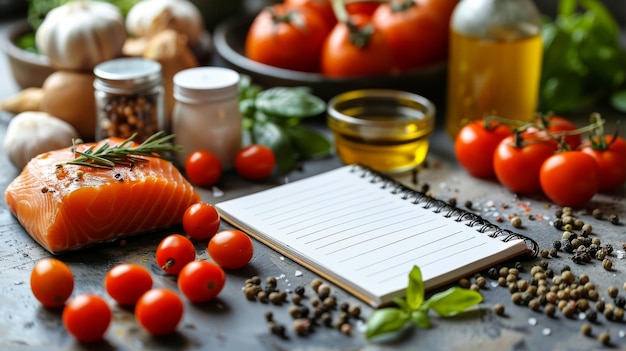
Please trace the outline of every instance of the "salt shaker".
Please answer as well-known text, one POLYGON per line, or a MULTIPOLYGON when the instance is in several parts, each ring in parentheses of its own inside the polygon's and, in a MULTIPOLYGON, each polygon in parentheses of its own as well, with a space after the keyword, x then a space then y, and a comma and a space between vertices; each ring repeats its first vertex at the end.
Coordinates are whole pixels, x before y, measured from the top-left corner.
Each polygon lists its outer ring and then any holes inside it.
POLYGON ((103 62, 97 65, 94 69, 95 78, 94 83, 97 121, 95 134, 96 140, 112 137, 127 138, 136 133, 135 141, 140 143, 158 131, 167 130, 164 111, 164 93, 162 81, 161 65, 155 61, 139 58, 121 58, 103 62))
POLYGON ((177 161, 183 165, 189 153, 198 150, 207 150, 214 154, 220 159, 223 169, 232 168, 235 157, 242 145, 242 117, 238 105, 238 84, 241 76, 235 71, 227 68, 217 67, 199 67, 182 70, 173 77, 175 103, 172 115, 172 129, 175 143, 182 146, 183 150, 177 154, 177 161))
POLYGON ((456 7, 451 18, 446 115, 446 131, 453 138, 460 128, 470 121, 480 119, 489 114, 494 114, 503 118, 525 121, 532 121, 536 115, 543 48, 541 34, 541 15, 532 0, 462 0, 456 7))

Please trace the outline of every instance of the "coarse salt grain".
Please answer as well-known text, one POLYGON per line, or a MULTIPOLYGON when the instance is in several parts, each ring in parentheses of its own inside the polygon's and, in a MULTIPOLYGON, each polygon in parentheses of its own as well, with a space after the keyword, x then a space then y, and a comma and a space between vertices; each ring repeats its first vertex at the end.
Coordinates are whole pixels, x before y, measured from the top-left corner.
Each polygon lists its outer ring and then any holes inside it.
POLYGON ((542 333, 543 335, 547 336, 551 334, 551 329, 549 328, 543 328, 542 333))
POLYGON ((528 324, 532 326, 538 325, 537 324, 537 319, 533 317, 532 317, 528 319, 528 324))
POLYGON ((298 270, 295 271, 295 276, 298 277, 302 276, 303 274, 303 272, 298 270))
POLYGON ((218 198, 220 198, 224 196, 224 192, 219 188, 215 186, 211 186, 213 187, 211 188, 213 197, 218 198))

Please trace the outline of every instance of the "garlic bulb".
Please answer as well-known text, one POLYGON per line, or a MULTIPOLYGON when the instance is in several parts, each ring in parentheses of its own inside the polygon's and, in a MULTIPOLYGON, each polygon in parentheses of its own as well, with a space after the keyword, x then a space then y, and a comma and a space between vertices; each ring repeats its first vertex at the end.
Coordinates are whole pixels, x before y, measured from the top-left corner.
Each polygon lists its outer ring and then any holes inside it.
POLYGON ((126 19, 126 29, 131 35, 139 37, 151 37, 155 35, 159 32, 166 29, 172 29, 186 36, 189 44, 193 46, 199 43, 204 29, 204 24, 202 16, 198 8, 191 2, 187 0, 143 0, 133 6, 128 13, 126 19))
POLYGON ((36 47, 49 58, 52 66, 59 69, 82 70, 92 70, 98 63, 121 56, 126 36, 124 22, 121 12, 116 6, 106 2, 82 0, 84 1, 71 1, 50 11, 36 32, 36 47))
POLYGON ((9 159, 18 169, 22 169, 31 159, 40 154, 46 152, 67 147, 72 144, 72 139, 79 137, 78 132, 68 123, 45 112, 38 112, 31 111, 18 114, 11 119, 7 128, 4 140, 3 147, 5 153, 9 159))

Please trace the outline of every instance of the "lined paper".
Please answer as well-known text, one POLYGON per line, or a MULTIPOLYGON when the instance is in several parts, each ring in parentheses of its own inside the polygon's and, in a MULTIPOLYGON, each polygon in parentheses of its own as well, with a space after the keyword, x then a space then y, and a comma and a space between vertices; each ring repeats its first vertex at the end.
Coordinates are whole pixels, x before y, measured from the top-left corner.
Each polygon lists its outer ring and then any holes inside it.
POLYGON ((354 166, 344 166, 331 171, 249 195, 215 204, 224 219, 277 250, 339 285, 375 306, 388 302, 395 296, 402 296, 408 283, 408 274, 414 265, 420 266, 426 287, 431 288, 454 280, 524 252, 527 248, 522 239, 506 242, 490 237, 474 228, 426 208, 392 191, 392 187, 382 187, 382 182, 372 183, 372 177, 361 177, 362 172, 354 171, 354 166))

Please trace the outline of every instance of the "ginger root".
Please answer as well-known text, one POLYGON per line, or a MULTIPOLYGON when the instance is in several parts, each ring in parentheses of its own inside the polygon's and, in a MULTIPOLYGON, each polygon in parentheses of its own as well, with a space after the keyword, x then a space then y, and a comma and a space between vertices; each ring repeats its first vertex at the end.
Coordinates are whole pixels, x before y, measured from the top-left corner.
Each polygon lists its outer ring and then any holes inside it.
POLYGON ((0 109, 15 114, 30 111, 41 111, 41 102, 45 91, 41 88, 35 87, 30 87, 22 90, 18 93, 5 99, 0 102, 0 109))

